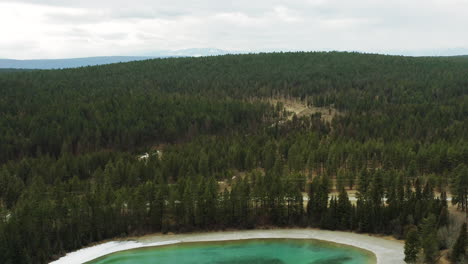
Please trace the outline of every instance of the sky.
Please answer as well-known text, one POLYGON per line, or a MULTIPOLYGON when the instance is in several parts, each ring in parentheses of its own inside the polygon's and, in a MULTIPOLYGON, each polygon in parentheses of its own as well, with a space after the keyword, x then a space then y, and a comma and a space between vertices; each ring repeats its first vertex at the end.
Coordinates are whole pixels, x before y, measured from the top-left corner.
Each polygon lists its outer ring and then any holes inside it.
POLYGON ((160 50, 174 50, 194 48, 216 48, 231 51, 253 52, 266 51, 319 51, 340 50, 379 53, 405 54, 468 49, 468 0, 289 0, 285 1, 269 0, 198 0, 130 0, 0 0, 0 58, 25 59, 65 58, 97 56, 132 55, 151 55, 160 50))

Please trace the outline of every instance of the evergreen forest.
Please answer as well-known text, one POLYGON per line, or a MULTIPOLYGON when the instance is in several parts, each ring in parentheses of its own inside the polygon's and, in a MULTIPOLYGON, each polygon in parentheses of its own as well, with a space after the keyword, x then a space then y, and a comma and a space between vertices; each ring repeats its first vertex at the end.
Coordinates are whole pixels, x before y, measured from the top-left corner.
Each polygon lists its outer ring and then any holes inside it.
POLYGON ((288 227, 307 227, 389 235, 405 240, 405 260, 409 263, 435 263, 443 257, 457 264, 467 262, 466 215, 468 208, 468 57, 411 57, 339 52, 293 52, 214 56, 195 58, 169 58, 58 70, 0 71, 0 264, 47 263, 67 253, 106 239, 157 233, 288 227), (305 111, 293 112, 291 104, 300 105, 305 111))

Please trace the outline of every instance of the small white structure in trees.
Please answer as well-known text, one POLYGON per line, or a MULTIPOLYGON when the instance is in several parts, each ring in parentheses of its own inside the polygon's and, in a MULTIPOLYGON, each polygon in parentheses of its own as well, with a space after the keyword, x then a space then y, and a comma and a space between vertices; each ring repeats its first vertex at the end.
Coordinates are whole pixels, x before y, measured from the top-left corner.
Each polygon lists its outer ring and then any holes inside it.
POLYGON ((145 153, 145 154, 139 156, 138 159, 141 160, 147 160, 149 157, 149 153, 145 153))

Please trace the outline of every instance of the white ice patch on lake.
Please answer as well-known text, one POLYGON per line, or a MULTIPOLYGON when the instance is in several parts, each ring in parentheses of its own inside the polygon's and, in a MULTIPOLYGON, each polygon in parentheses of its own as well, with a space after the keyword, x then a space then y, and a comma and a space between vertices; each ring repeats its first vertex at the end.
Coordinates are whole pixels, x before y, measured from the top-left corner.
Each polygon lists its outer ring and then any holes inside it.
POLYGON ((181 241, 167 241, 147 243, 135 241, 112 241, 101 244, 81 249, 77 251, 66 254, 65 256, 57 260, 50 263, 51 264, 79 264, 84 263, 109 254, 125 250, 138 248, 145 247, 157 246, 178 243, 181 241))

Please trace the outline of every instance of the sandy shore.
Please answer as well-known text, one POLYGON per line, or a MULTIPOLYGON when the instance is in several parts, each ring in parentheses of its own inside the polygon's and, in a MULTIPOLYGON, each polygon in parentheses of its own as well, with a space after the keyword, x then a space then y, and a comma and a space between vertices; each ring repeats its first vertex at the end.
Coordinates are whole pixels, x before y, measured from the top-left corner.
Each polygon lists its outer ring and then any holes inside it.
POLYGON ((278 229, 274 230, 260 230, 240 231, 218 232, 186 234, 166 235, 150 235, 126 241, 113 241, 75 251, 70 253, 56 261, 50 263, 55 264, 76 264, 83 263, 108 254, 119 251, 136 248, 163 245, 186 242, 195 242, 216 241, 267 238, 315 239, 350 245, 373 252, 376 256, 378 264, 393 264, 404 263, 403 243, 382 238, 361 234, 346 232, 309 229, 278 229))

